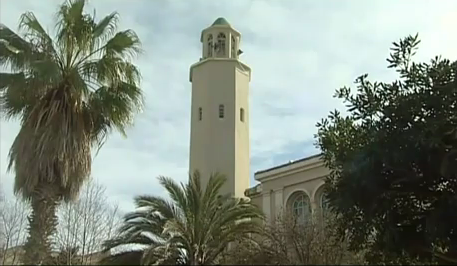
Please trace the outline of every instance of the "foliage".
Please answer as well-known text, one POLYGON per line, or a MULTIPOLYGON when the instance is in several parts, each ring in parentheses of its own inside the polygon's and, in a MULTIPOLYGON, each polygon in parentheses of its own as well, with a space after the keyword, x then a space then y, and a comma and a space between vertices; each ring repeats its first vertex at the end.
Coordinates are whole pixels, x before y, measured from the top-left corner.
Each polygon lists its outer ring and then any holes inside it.
POLYGON ((347 239, 338 234, 336 225, 333 216, 317 217, 314 221, 300 222, 291 215, 287 214, 281 214, 272 223, 265 226, 261 237, 257 237, 249 241, 238 242, 234 249, 228 250, 225 256, 225 264, 244 265, 331 265, 354 264, 361 264, 364 262, 361 254, 349 252, 347 239))
POLYGON ((323 159, 332 172, 327 181, 329 187, 328 194, 331 206, 338 215, 339 228, 350 230, 351 248, 355 250, 369 249, 368 257, 371 262, 379 261, 405 263, 404 259, 430 262, 434 260, 443 263, 457 263, 457 194, 457 62, 435 56, 429 63, 419 63, 412 61, 420 41, 417 35, 407 37, 394 44, 388 63, 400 75, 399 79, 390 83, 370 82, 366 74, 356 79, 357 93, 346 87, 337 90, 336 96, 346 102, 348 115, 344 116, 336 110, 318 124, 318 146, 323 150, 323 159))
POLYGON ((40 182, 51 182, 57 186, 62 197, 69 199, 76 195, 82 182, 88 177, 90 169, 91 144, 101 145, 108 132, 114 127, 124 134, 124 127, 131 122, 133 114, 141 107, 142 95, 139 86, 140 74, 136 66, 130 63, 130 58, 140 51, 140 41, 134 32, 130 30, 116 32, 118 16, 115 12, 97 22, 93 16, 83 13, 85 0, 68 1, 60 6, 57 15, 57 31, 54 41, 44 30, 32 12, 26 12, 21 16, 19 27, 25 32, 21 37, 2 24, 0 31, 0 64, 9 68, 11 73, 0 73, 0 103, 4 114, 7 118, 20 117, 22 127, 12 146, 10 154, 10 167, 14 167, 16 178, 15 190, 28 199, 35 193, 36 187, 40 182))
MULTIPOLYGON (((220 195, 220 190, 226 179, 221 175, 217 174, 211 175, 205 188, 202 187, 200 174, 197 170, 190 178, 188 183, 179 185, 169 178, 159 177, 160 183, 166 190, 171 200, 167 200, 163 198, 154 196, 139 196, 135 198, 137 210, 125 216, 125 223, 120 229, 120 237, 111 240, 106 243, 107 249, 120 248, 125 246, 140 245, 142 253, 141 260, 136 263, 143 265, 158 264, 187 264, 194 265, 213 264, 219 261, 223 252, 231 242, 241 239, 247 239, 251 233, 259 233, 261 228, 258 222, 262 217, 261 211, 247 199, 241 198, 234 198, 230 195, 220 195)), ((126 251, 117 255, 121 257, 131 255, 131 251, 126 251)))
POLYGON ((7 118, 20 118, 21 128, 11 147, 9 155, 9 169, 15 172, 15 192, 31 202, 32 212, 30 219, 30 235, 26 249, 31 264, 42 261, 49 257, 50 247, 49 238, 55 229, 57 222, 55 214, 58 203, 62 200, 68 201, 76 198, 83 182, 90 177, 92 147, 100 148, 112 129, 116 129, 125 135, 125 127, 131 123, 134 115, 142 107, 142 93, 139 87, 141 73, 130 60, 140 51, 140 40, 132 30, 117 31, 118 15, 115 11, 97 22, 94 15, 84 13, 85 0, 70 0, 60 5, 57 12, 56 33, 53 39, 44 29, 33 13, 27 12, 20 17, 19 28, 22 34, 18 34, 0 23, 0 66, 10 71, 0 73, 0 105, 2 114, 7 118))

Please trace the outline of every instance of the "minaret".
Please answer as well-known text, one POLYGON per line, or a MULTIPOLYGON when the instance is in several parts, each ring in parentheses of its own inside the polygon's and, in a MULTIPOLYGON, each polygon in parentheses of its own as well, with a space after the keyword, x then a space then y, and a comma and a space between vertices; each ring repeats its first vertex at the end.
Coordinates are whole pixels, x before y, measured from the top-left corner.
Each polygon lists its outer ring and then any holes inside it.
POLYGON ((206 184, 211 173, 218 172, 226 176, 227 181, 222 189, 223 194, 229 193, 237 197, 244 197, 244 191, 249 188, 250 147, 249 134, 249 85, 251 74, 250 68, 239 60, 239 56, 242 52, 239 48, 241 36, 224 18, 218 18, 211 26, 203 30, 201 35, 202 49, 202 57, 199 62, 192 65, 190 69, 190 81, 192 85, 190 154, 190 171, 199 170, 203 179, 203 184, 206 184))

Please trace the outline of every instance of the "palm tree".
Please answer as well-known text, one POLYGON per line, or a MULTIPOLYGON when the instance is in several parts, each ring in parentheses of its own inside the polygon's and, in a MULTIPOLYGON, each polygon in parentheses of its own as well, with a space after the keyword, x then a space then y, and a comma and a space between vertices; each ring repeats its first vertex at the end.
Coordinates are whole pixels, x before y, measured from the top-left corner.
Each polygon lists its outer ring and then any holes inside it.
POLYGON ((153 196, 139 196, 135 198, 137 210, 126 215, 124 224, 120 229, 119 237, 106 242, 107 250, 134 245, 138 245, 142 249, 135 251, 125 251, 105 260, 106 264, 111 264, 117 259, 127 256, 131 259, 136 256, 136 264, 148 265, 153 264, 187 264, 194 265, 213 264, 219 262, 223 253, 230 244, 238 240, 250 239, 251 235, 261 233, 261 223, 263 216, 261 210, 251 203, 248 199, 231 197, 230 195, 220 195, 220 189, 225 181, 225 177, 218 174, 211 175, 206 188, 202 189, 199 172, 197 170, 191 177, 188 184, 180 186, 170 178, 159 177, 160 184, 166 189, 171 200, 153 196))
POLYGON ((56 33, 54 39, 43 28, 33 13, 27 12, 20 17, 19 29, 22 34, 17 34, 0 23, 0 66, 10 72, 0 73, 0 107, 5 118, 20 118, 21 128, 10 149, 8 169, 15 171, 15 180, 14 191, 30 202, 33 210, 30 219, 29 237, 25 246, 26 264, 43 262, 50 253, 50 235, 54 232, 57 221, 55 214, 57 204, 63 200, 68 201, 76 198, 83 182, 90 177, 92 149, 101 147, 112 129, 116 129, 125 135, 125 129, 132 121, 133 115, 142 108, 142 92, 139 87, 140 73, 136 66, 131 63, 131 58, 140 52, 140 40, 132 30, 117 31, 118 14, 114 12, 96 22, 94 15, 84 13, 85 0, 66 1, 59 6, 56 16, 56 33))

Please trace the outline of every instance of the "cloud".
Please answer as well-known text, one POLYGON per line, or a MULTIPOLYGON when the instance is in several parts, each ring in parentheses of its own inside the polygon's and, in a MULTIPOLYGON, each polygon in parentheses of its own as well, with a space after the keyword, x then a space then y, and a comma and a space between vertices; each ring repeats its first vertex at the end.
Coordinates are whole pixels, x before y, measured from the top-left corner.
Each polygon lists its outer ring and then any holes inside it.
MULTIPOLYGON (((438 2, 429 0, 421 1, 314 1, 292 0, 288 1, 232 0, 217 1, 199 0, 191 1, 99 0, 90 2, 90 10, 95 8, 99 17, 117 10, 121 16, 120 29, 131 28, 135 30, 143 42, 144 54, 136 61, 141 69, 146 99, 145 112, 137 116, 135 126, 129 129, 127 140, 114 133, 94 160, 92 176, 106 186, 108 194, 126 210, 132 208, 132 196, 142 194, 165 194, 155 178, 160 175, 170 176, 179 181, 187 180, 189 146, 191 85, 188 80, 189 68, 201 55, 200 33, 218 17, 223 15, 242 35, 243 61, 253 68, 250 98, 251 168, 253 172, 319 152, 313 146, 316 123, 332 109, 344 107, 340 102, 332 98, 335 89, 345 85, 351 85, 358 75, 368 73, 372 79, 391 80, 396 74, 385 68, 391 42, 407 35, 419 32, 422 40, 418 58, 425 61, 437 54, 457 59, 457 36, 454 29, 457 24, 457 2, 451 0, 438 2)), ((52 30, 54 13, 60 1, 43 1, 24 0, 0 2, 0 21, 15 30, 20 13, 32 10, 44 25, 52 30)), ((5 183, 6 195, 11 195, 13 176, 6 173, 7 152, 19 128, 18 123, 1 121, 0 173, 5 183)))

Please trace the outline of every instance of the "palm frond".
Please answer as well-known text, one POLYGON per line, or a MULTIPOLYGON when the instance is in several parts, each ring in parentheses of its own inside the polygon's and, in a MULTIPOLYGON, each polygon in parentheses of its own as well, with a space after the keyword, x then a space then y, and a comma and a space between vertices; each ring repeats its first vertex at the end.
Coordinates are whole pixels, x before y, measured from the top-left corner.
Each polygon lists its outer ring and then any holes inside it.
POLYGON ((224 232, 216 239, 215 243, 210 243, 211 249, 208 249, 207 261, 202 264, 206 264, 211 263, 216 260, 219 255, 223 253, 224 250, 228 247, 229 243, 235 242, 236 240, 245 239, 249 239, 249 234, 259 234, 259 227, 251 224, 245 223, 241 223, 243 224, 238 224, 232 227, 231 229, 224 232))
MULTIPOLYGON (((175 263, 197 263, 210 264, 217 263, 228 245, 232 242, 245 239, 250 240, 251 234, 260 234, 263 228, 261 224, 263 213, 247 199, 233 198, 229 195, 219 195, 220 190, 226 178, 218 174, 211 175, 204 189, 199 172, 195 172, 190 176, 188 184, 180 186, 170 178, 159 177, 160 182, 170 195, 171 201, 167 201, 163 198, 152 196, 141 196, 134 198, 138 210, 125 216, 125 223, 121 228, 125 236, 132 235, 146 234, 154 239, 154 243, 148 246, 143 255, 142 263, 148 264, 175 263)), ((130 242, 124 239, 125 244, 130 242)))
POLYGON ((38 57, 38 52, 32 45, 3 24, 0 24, 0 65, 8 67, 13 71, 21 71, 28 68, 29 63, 34 60, 34 58, 38 57))
POLYGON ((121 58, 131 58, 136 56, 142 52, 141 43, 138 37, 134 31, 130 30, 124 30, 126 31, 121 31, 117 33, 109 40, 107 42, 103 50, 104 54, 109 56, 121 58))
POLYGON ((107 251, 114 248, 121 246, 130 245, 148 246, 152 245, 156 245, 156 243, 153 239, 142 234, 129 234, 131 235, 127 235, 121 236, 117 238, 108 240, 104 242, 104 250, 107 251))
POLYGON ((31 27, 30 32, 26 34, 24 39, 16 34, 8 28, 3 25, 0 26, 0 65, 10 68, 11 72, 22 72, 35 82, 34 86, 38 89, 42 87, 51 87, 61 81, 61 74, 58 61, 56 61, 56 55, 50 38, 33 15, 33 13, 25 13, 21 19, 21 27, 31 27), (33 27, 38 28, 36 31, 33 27))
POLYGON ((190 181, 188 184, 188 188, 189 188, 197 192, 199 193, 197 194, 201 194, 202 190, 201 181, 201 176, 199 171, 198 170, 194 172, 194 174, 190 176, 190 181))
POLYGON ((220 194, 220 190, 225 182, 226 182, 226 177, 217 173, 211 175, 207 185, 205 191, 203 198, 203 203, 206 209, 213 207, 217 204, 218 204, 218 195, 220 194))
POLYGON ((40 182, 53 182, 60 188, 66 200, 70 200, 76 197, 82 184, 89 176, 91 163, 90 144, 90 132, 87 132, 84 114, 77 108, 77 104, 66 91, 58 91, 54 90, 47 93, 44 98, 35 105, 26 118, 10 150, 9 156, 10 160, 8 168, 12 169, 13 165, 16 174, 15 191, 28 199, 33 193, 35 186, 40 182), (39 163, 30 163, 39 158, 39 163), (40 176, 33 178, 29 178, 38 174, 40 176), (74 117, 70 121, 67 117, 74 117))
POLYGON ((140 88, 129 83, 124 82, 120 82, 117 86, 111 87, 102 86, 96 92, 91 94, 87 105, 88 111, 92 116, 93 130, 92 135, 93 141, 100 145, 113 128, 117 129, 121 134, 125 136, 125 127, 133 123, 133 116, 142 109, 143 103, 142 93, 140 88))
POLYGON ((65 2, 61 5, 57 14, 57 22, 56 26, 57 30, 57 39, 62 56, 66 66, 70 66, 81 56, 83 56, 91 52, 91 48, 93 48, 92 41, 92 31, 95 25, 93 18, 89 15, 83 13, 86 2, 86 0, 73 0, 65 2))
POLYGON ((50 56, 56 56, 56 52, 54 48, 52 39, 44 29, 39 22, 35 16, 33 12, 26 12, 20 16, 19 29, 25 31, 25 35, 26 39, 28 39, 30 43, 34 43, 36 47, 41 52, 50 56))
POLYGON ((175 206, 172 202, 169 202, 161 197, 149 196, 143 195, 145 196, 139 196, 135 198, 135 203, 138 208, 148 208, 151 212, 155 212, 165 219, 167 220, 176 219, 182 220, 183 216, 180 209, 175 206))
POLYGON ((100 264, 105 265, 141 265, 141 260, 143 256, 144 251, 142 250, 130 250, 128 251, 121 252, 114 254, 110 255, 104 258, 100 261, 100 264))
POLYGON ((130 63, 125 61, 121 58, 114 57, 106 55, 98 59, 93 59, 87 60, 83 62, 78 65, 78 69, 81 71, 81 75, 89 82, 96 82, 105 86, 117 86, 117 82, 125 82, 130 84, 135 85, 139 84, 141 77, 140 73, 136 66, 130 63))
POLYGON ((143 256, 141 262, 142 265, 177 265, 180 255, 181 255, 178 248, 171 243, 159 246, 153 246, 149 248, 144 251, 143 256))
POLYGON ((119 19, 119 15, 117 12, 113 12, 102 19, 96 24, 93 31, 93 35, 94 39, 100 38, 101 43, 102 42, 113 36, 117 28, 117 26, 119 19))
MULTIPOLYGON (((197 170, 190 178, 190 180, 186 186, 185 185, 184 192, 185 196, 188 202, 188 207, 187 205, 185 209, 187 209, 192 215, 193 213, 194 219, 199 217, 200 216, 202 201, 201 203, 202 195, 202 188, 200 179, 200 174, 197 170)), ((199 223, 198 219, 194 222, 199 223)), ((193 217, 188 217, 191 218, 193 217)))
POLYGON ((159 182, 162 186, 163 186, 174 203, 174 205, 182 211, 187 209, 188 207, 188 198, 186 198, 186 196, 185 192, 182 187, 181 187, 175 182, 170 178, 161 176, 159 178, 158 176, 159 182))
POLYGON ((189 210, 185 192, 171 179, 164 177, 159 177, 160 182, 168 192, 173 201, 169 202, 161 198, 148 196, 143 197, 141 201, 137 197, 137 206, 141 206, 143 207, 150 206, 150 211, 156 211, 164 221, 162 235, 169 236, 182 236, 188 246, 191 241, 192 237, 188 230, 189 220, 189 210))
POLYGON ((14 117, 20 114, 30 105, 33 98, 29 96, 27 89, 29 89, 28 83, 24 73, 20 72, 21 73, 0 73, 0 107, 4 114, 7 119, 14 117))
POLYGON ((162 234, 165 222, 159 221, 161 220, 143 219, 138 219, 134 221, 129 221, 125 223, 119 228, 119 232, 123 235, 130 234, 130 235, 140 233, 149 233, 153 235, 158 235, 162 234))

